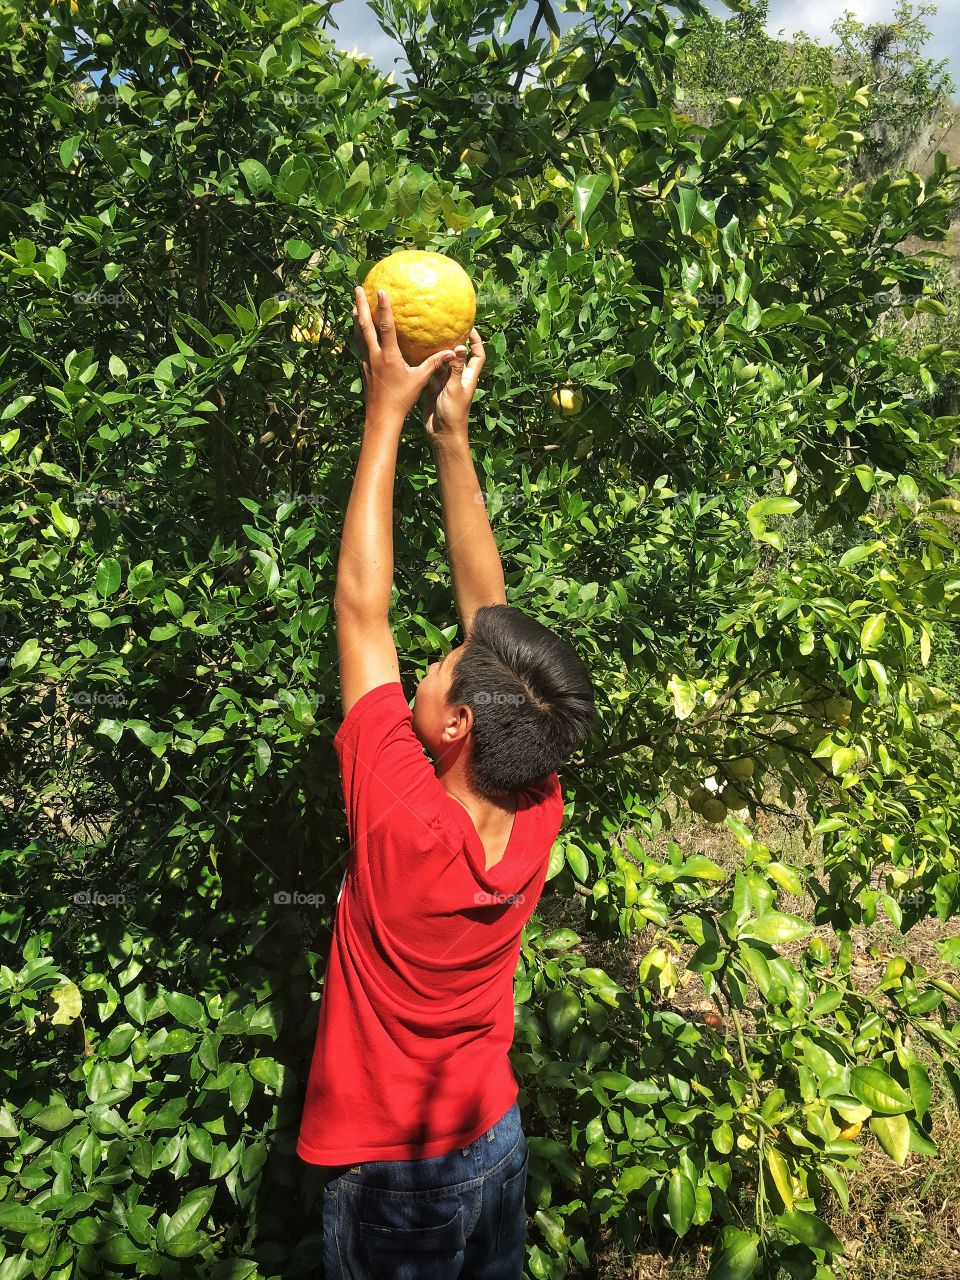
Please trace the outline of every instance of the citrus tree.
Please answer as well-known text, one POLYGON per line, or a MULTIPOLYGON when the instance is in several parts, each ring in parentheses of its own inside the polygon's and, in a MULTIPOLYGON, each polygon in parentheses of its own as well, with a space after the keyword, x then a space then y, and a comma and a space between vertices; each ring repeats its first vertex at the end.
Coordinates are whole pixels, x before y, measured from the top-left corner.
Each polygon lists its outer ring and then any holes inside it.
MULTIPOLYGON (((547 3, 527 35, 510 40, 508 6, 397 0, 374 8, 413 68, 406 88, 334 46, 329 4, 213 0, 162 5, 81 0, 48 9, 0 0, 4 83, 0 257, 4 273, 0 427, 0 696, 3 700, 3 1057, 0 1074, 2 1276, 298 1276, 317 1269, 320 1215, 294 1148, 346 838, 331 736, 340 719, 330 609, 336 547, 363 420, 349 290, 396 247, 441 248, 472 274, 488 356, 473 434, 512 601, 577 643, 596 679, 603 729, 562 777, 568 807, 542 910, 526 929, 518 972, 515 1059, 531 1153, 529 1271, 537 1280, 584 1273, 609 1241, 710 1232, 713 1279, 834 1275, 842 1244, 828 1224, 867 1141, 898 1162, 930 1154, 933 1091, 959 1093, 960 937, 946 937, 933 969, 893 955, 875 986, 858 980, 851 934, 881 917, 904 931, 931 914, 948 925, 958 914, 956 692, 928 679, 957 621, 956 489, 945 470, 958 422, 935 408, 959 358, 941 343, 904 344, 882 318, 935 312, 934 259, 956 202, 956 176, 941 156, 930 174, 852 182, 870 90, 858 82, 731 98, 700 126, 677 107, 676 57, 699 10, 581 0, 582 23, 566 37, 547 3), (723 868, 702 850, 704 824, 720 820, 740 843, 739 864, 723 868)), ((402 443, 397 498, 395 631, 404 676, 413 679, 457 634, 427 446, 413 429, 402 443)))

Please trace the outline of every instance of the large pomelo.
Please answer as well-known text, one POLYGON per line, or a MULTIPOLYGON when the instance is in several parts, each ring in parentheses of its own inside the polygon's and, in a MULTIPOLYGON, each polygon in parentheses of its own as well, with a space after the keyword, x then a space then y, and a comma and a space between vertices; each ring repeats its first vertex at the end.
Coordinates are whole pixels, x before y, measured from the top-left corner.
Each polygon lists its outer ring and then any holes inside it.
POLYGON ((447 255, 434 251, 400 250, 377 262, 362 282, 375 325, 379 320, 377 290, 385 289, 392 307, 400 350, 408 364, 420 364, 430 355, 466 342, 476 317, 476 294, 470 278, 461 265, 447 255))

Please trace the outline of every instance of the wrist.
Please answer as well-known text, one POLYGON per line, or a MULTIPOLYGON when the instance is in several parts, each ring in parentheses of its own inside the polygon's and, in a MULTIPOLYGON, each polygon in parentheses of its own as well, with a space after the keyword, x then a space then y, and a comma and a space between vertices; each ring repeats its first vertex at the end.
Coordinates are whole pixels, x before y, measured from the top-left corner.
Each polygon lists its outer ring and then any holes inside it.
POLYGON ((433 432, 430 436, 431 445, 435 453, 464 452, 470 453, 470 444, 467 420, 455 426, 445 426, 442 430, 433 432))
POLYGON ((375 405, 366 407, 364 423, 364 430, 403 432, 402 431, 408 411, 399 406, 393 404, 388 406, 375 405))

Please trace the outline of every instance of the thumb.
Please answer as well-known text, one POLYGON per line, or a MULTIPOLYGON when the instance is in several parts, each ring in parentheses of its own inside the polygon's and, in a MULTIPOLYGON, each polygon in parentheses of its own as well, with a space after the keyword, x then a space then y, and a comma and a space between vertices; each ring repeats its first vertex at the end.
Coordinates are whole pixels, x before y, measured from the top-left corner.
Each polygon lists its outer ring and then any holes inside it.
POLYGON ((432 377, 441 373, 446 363, 455 358, 455 352, 450 350, 435 353, 430 356, 417 368, 425 384, 432 377))

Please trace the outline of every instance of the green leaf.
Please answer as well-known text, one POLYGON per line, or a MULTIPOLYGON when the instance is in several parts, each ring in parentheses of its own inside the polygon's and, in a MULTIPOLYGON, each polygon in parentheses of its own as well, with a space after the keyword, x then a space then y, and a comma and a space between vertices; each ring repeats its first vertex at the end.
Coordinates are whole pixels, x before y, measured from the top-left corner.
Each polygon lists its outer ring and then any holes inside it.
POLYGON ((59 151, 59 157, 61 165, 65 170, 69 169, 78 151, 82 136, 83 135, 77 134, 66 139, 60 144, 59 151))
POLYGON ((747 511, 748 518, 764 518, 771 516, 791 514, 800 508, 800 502, 793 498, 787 497, 768 497, 754 503, 747 511))
POLYGON ((590 874, 590 864, 586 854, 578 845, 568 844, 566 850, 566 858, 569 866, 578 880, 582 882, 587 882, 590 874))
POLYGON ((74 1122, 75 1116, 73 1109, 61 1102, 57 1102, 43 1108, 30 1118, 29 1123, 47 1131, 58 1132, 74 1122))
POLYGON ((180 1024, 194 1028, 199 1028, 206 1024, 207 1019, 203 1005, 196 999, 188 994, 169 992, 162 992, 162 999, 167 1008, 180 1024))
POLYGON ((271 176, 268 170, 259 160, 249 158, 240 162, 239 168, 244 177, 251 194, 256 198, 271 188, 272 184, 271 176))
POLYGON ((830 1254, 842 1254, 845 1246, 822 1219, 813 1213, 797 1211, 780 1214, 773 1222, 780 1226, 796 1239, 809 1247, 822 1250, 830 1254))
POLYGON ((812 925, 800 918, 789 914, 771 911, 745 923, 740 930, 739 937, 750 938, 772 944, 782 944, 799 940, 812 932, 812 925))
POLYGON ((41 656, 40 644, 36 639, 30 638, 21 645, 11 659, 11 669, 16 675, 25 674, 35 667, 41 656))
POLYGON ((45 256, 46 263, 53 268, 58 280, 62 279, 64 273, 66 269, 67 261, 65 253, 59 247, 53 246, 47 249, 45 256))
POLYGON ((19 1234, 24 1234, 42 1224, 44 1219, 33 1210, 21 1204, 8 1203, 0 1205, 0 1228, 19 1234))
POLYGON ((831 758, 831 770, 834 776, 839 776, 847 772, 856 762, 858 753, 854 747, 840 747, 833 752, 831 758))
POLYGON ((4 421, 15 416, 37 399, 34 395, 22 395, 17 397, 6 406, 0 414, 0 421, 4 421))
POLYGON ((547 1002, 546 1013, 548 1025, 554 1042, 560 1044, 568 1038, 578 1023, 582 1010, 582 1005, 575 991, 568 985, 550 994, 547 1002))
POLYGON ((580 935, 570 928, 562 928, 553 931, 538 941, 539 948, 547 950, 568 950, 578 944, 581 940, 580 935))
POLYGON ((696 1207, 696 1192, 693 1182, 684 1174, 678 1170, 673 1173, 668 1184, 667 1199, 667 1216, 673 1229, 678 1236, 684 1236, 691 1226, 696 1207))
POLYGON ((840 568, 845 568, 858 563, 867 558, 877 550, 881 544, 875 542, 858 545, 848 549, 840 558, 838 564, 840 568))
POLYGON ((611 176, 604 174, 579 177, 574 187, 574 207, 577 230, 583 232, 590 217, 596 208, 611 182, 611 176))
POLYGON ((910 1097, 899 1084, 882 1069, 874 1066, 860 1066, 851 1071, 850 1084, 850 1091, 860 1101, 871 1108, 873 1112, 884 1115, 893 1115, 912 1111, 912 1103, 910 1097))
POLYGON ((217 1192, 215 1187, 201 1187, 193 1190, 183 1199, 179 1207, 171 1216, 163 1232, 164 1246, 167 1252, 171 1252, 169 1245, 183 1234, 194 1230, 205 1220, 217 1192))
POLYGON ((283 1069, 277 1061, 271 1058, 252 1058, 247 1065, 250 1075, 257 1081, 271 1088, 275 1092, 280 1092, 283 1076, 283 1069))
POLYGON ((112 557, 107 557, 100 562, 97 570, 95 582, 95 589, 102 598, 107 598, 115 593, 119 587, 122 577, 122 570, 118 561, 112 557))
POLYGON ((886 621, 885 614, 876 614, 868 618, 863 624, 860 635, 861 647, 865 650, 874 649, 885 632, 886 621))
POLYGON ((68 515, 62 511, 59 500, 55 500, 51 504, 49 509, 53 525, 58 531, 72 540, 76 538, 80 528, 79 522, 75 518, 68 515))
POLYGON ((899 1167, 904 1165, 911 1149, 911 1132, 909 1122, 905 1113, 894 1115, 873 1115, 869 1121, 869 1126, 886 1152, 899 1167))
POLYGON ((759 1238, 755 1233, 727 1225, 720 1230, 712 1249, 707 1280, 748 1280, 756 1273, 759 1262, 758 1248, 759 1238))
POLYGON ((682 233, 686 235, 692 226, 698 200, 698 192, 697 188, 688 184, 678 183, 674 190, 672 198, 675 200, 679 225, 682 233))

